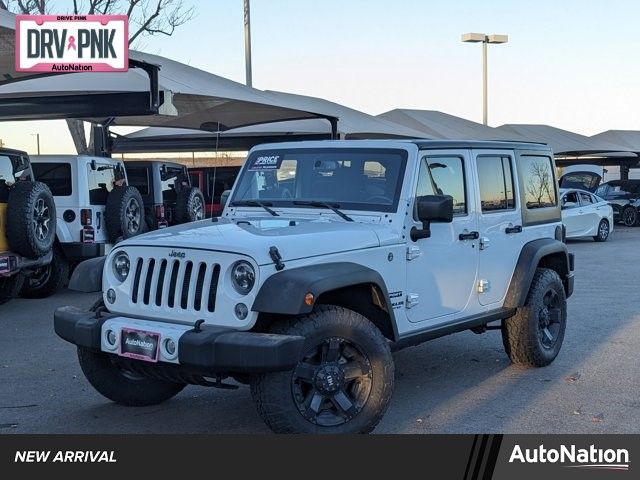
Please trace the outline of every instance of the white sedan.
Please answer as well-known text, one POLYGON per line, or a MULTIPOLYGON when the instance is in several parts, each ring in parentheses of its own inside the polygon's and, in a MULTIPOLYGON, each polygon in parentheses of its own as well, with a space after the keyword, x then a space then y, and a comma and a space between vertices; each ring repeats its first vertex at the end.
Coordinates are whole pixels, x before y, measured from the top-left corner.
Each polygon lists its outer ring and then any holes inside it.
POLYGON ((567 238, 589 237, 593 237, 596 242, 605 242, 613 230, 614 221, 613 210, 610 204, 601 198, 587 191, 575 189, 560 189, 562 212, 562 219, 567 231, 567 238))

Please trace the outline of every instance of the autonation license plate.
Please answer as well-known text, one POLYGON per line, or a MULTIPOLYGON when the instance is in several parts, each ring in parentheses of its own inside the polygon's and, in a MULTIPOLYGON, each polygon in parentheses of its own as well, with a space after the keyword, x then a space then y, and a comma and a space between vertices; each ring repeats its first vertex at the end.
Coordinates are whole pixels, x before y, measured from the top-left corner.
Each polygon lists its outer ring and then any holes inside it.
POLYGON ((129 329, 121 329, 120 356, 150 362, 157 362, 160 342, 160 334, 156 333, 129 329))

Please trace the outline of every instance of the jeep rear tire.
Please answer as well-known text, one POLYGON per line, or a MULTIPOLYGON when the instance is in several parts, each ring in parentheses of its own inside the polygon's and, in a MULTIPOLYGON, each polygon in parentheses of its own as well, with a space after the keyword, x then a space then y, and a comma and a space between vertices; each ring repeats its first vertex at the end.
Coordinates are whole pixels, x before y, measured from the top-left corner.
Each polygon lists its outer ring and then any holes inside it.
POLYGON ((177 395, 187 385, 148 377, 124 369, 112 360, 110 355, 82 347, 78 347, 78 357, 81 368, 88 381, 100 394, 116 403, 127 406, 149 406, 161 403, 177 395))
POLYGON ((0 277, 0 305, 1 305, 17 297, 19 294, 23 284, 24 278, 22 274, 17 274, 10 277, 0 277))
POLYGON ((8 200, 6 226, 6 234, 11 250, 16 253, 31 259, 41 258, 50 252, 55 239, 56 227, 56 213, 54 200, 50 190, 44 183, 38 182, 18 181, 10 190, 8 200))
POLYGON ((516 315, 502 322, 502 335, 505 351, 513 363, 523 365, 535 367, 543 367, 552 363, 559 353, 564 337, 566 326, 567 310, 565 290, 559 275, 553 270, 542 268, 537 268, 524 307, 518 308, 516 315))
POLYGON ((311 314, 275 323, 269 332, 302 336, 306 338, 302 359, 293 370, 259 375, 252 381, 251 390, 259 415, 275 433, 340 434, 369 433, 377 426, 388 406, 394 389, 394 366, 388 341, 372 323, 360 314, 341 307, 324 305, 317 307, 311 314))
POLYGON ((199 189, 195 187, 189 187, 181 190, 177 193, 175 217, 177 225, 202 220, 205 216, 205 204, 203 195, 199 189))
POLYGON ((129 186, 115 187, 109 194, 107 200, 105 218, 109 242, 114 243, 119 239, 127 239, 138 235, 144 232, 144 207, 142 198, 139 192, 135 187, 129 186))
POLYGON ((36 299, 47 298, 68 285, 70 272, 70 265, 64 254, 59 246, 55 244, 53 250, 53 257, 50 264, 36 270, 33 275, 25 279, 21 294, 25 298, 36 299))

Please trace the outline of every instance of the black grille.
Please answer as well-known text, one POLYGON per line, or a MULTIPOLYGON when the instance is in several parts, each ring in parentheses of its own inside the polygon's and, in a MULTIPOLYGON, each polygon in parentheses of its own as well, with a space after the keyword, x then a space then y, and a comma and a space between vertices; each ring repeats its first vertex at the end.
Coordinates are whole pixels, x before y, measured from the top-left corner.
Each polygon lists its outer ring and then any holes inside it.
POLYGON ((191 308, 198 312, 206 309, 209 313, 215 311, 217 291, 220 273, 220 264, 194 263, 190 261, 145 259, 138 258, 135 263, 135 270, 131 296, 132 302, 136 304, 140 303, 146 305, 165 306, 187 310, 191 308))

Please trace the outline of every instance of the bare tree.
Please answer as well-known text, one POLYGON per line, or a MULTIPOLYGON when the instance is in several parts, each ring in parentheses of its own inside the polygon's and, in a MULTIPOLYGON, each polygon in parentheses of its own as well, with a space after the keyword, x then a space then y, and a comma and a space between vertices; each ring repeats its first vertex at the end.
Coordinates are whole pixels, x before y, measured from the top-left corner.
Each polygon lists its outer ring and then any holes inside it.
MULTIPOLYGON (((184 0, 65 0, 61 1, 51 0, 0 0, 0 8, 22 14, 46 14, 50 12, 95 15, 118 14, 125 14, 129 16, 130 30, 129 46, 133 46, 138 41, 145 36, 162 35, 171 36, 178 27, 188 22, 194 16, 194 7, 185 5, 184 0)), ((67 124, 76 149, 79 154, 87 154, 92 147, 93 141, 92 135, 88 146, 84 128, 84 123, 80 120, 68 119, 67 124)))
POLYGON ((537 201, 533 202, 529 202, 541 207, 553 202, 555 192, 552 190, 553 180, 551 176, 551 171, 548 164, 542 161, 534 161, 530 166, 530 171, 528 183, 526 188, 529 195, 537 201))

